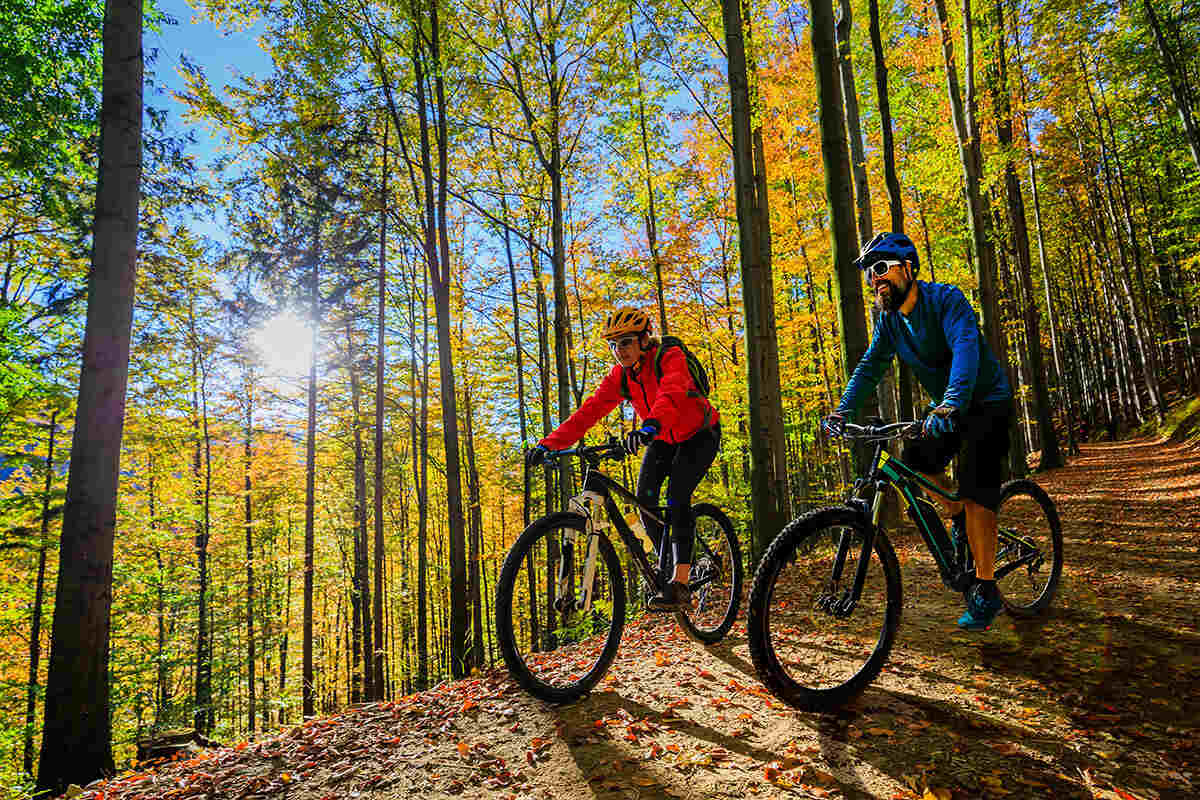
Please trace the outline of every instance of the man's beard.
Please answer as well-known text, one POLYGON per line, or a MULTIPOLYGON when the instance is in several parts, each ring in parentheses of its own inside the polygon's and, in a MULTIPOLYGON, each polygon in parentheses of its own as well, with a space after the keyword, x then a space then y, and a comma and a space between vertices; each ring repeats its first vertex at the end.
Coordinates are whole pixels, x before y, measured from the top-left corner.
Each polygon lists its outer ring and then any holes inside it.
POLYGON ((893 282, 889 280, 883 281, 888 285, 889 289, 885 296, 878 293, 878 284, 872 288, 876 293, 876 297, 877 303, 882 310, 888 312, 895 312, 899 310, 911 288, 911 283, 903 288, 899 287, 893 282))

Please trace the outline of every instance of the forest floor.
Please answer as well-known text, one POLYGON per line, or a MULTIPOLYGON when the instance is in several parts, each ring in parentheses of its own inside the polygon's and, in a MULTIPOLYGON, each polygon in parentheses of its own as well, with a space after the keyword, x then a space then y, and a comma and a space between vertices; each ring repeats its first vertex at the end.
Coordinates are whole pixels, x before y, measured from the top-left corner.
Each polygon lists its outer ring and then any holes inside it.
POLYGON ((794 712, 763 691, 750 662, 741 621, 723 643, 707 650, 687 639, 672 621, 646 617, 628 626, 614 666, 591 696, 562 709, 528 698, 501 669, 389 703, 368 705, 258 741, 130 773, 82 793, 83 798, 126 800, 146 798, 261 797, 315 800, 338 798, 625 798, 870 797, 897 798, 1200 798, 1200 451, 1145 439, 1090 445, 1068 467, 1035 476, 1055 499, 1063 522, 1066 561, 1060 593, 1048 616, 1031 622, 1004 616, 985 634, 966 634, 954 627, 962 598, 942 589, 930 558, 913 534, 896 534, 904 571, 905 608, 892 659, 874 685, 841 714, 824 716, 794 712))

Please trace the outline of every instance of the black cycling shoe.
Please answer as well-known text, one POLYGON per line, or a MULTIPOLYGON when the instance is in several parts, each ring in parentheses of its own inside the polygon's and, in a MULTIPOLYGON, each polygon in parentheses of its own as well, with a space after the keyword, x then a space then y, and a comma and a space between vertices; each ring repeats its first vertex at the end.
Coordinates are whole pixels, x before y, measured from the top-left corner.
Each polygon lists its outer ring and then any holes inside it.
POLYGON ((665 589, 654 596, 647 605, 647 610, 659 612, 670 612, 682 610, 690 610, 693 605, 692 594, 687 584, 673 581, 667 585, 665 589))

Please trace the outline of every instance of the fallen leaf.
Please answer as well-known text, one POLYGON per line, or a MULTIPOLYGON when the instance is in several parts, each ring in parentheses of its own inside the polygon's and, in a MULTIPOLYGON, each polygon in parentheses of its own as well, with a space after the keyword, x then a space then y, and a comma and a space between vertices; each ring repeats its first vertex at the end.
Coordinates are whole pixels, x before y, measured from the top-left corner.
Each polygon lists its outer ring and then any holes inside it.
POLYGON ((945 788, 926 788, 921 800, 952 800, 952 794, 950 790, 945 788))

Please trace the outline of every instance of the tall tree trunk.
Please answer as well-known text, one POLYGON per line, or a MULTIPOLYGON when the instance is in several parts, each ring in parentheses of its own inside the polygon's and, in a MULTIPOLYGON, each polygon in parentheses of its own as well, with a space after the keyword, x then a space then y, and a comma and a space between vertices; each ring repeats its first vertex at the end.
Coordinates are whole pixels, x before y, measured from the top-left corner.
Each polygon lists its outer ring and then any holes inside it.
MULTIPOLYGON (((414 454, 414 467, 418 509, 418 610, 417 642, 418 654, 418 690, 425 690, 429 686, 428 667, 429 661, 428 638, 430 625, 428 609, 428 556, 427 552, 428 536, 428 428, 429 338, 428 310, 429 278, 428 270, 423 270, 422 311, 422 367, 419 441, 414 428, 414 454)), ((416 280, 414 275, 413 290, 415 295, 416 280)), ((417 363, 414 357, 413 367, 415 373, 417 363)), ((415 310, 412 318, 415 326, 415 310)), ((412 340, 415 348, 415 333, 412 340)))
POLYGON ((82 786, 113 770, 109 680, 110 611, 117 488, 127 382, 133 302, 142 159, 142 4, 125 0, 106 0, 102 38, 103 66, 98 182, 96 192, 91 269, 88 275, 88 308, 67 491, 61 534, 60 557, 37 788, 59 794, 72 782, 82 786))
POLYGON ((437 149, 437 179, 436 212, 434 208, 434 184, 422 62, 417 58, 417 104, 421 130, 421 162, 425 185, 425 253, 434 299, 437 330, 448 518, 450 583, 449 652, 451 675, 456 679, 464 676, 467 625, 465 521, 463 509, 453 354, 450 330, 450 278, 448 232, 446 217, 448 170, 446 107, 440 49, 440 31, 437 0, 430 2, 430 39, 434 93, 434 131, 437 149))
POLYGON ((1016 282, 1029 364, 1028 376, 1033 388, 1041 450, 1040 469, 1050 469, 1062 466, 1063 460, 1053 422, 1042 351, 1039 316, 1032 281, 1032 263, 1024 201, 1014 164, 1012 112, 1007 78, 1006 37, 1003 9, 1000 0, 995 0, 993 7, 995 60, 992 72, 994 108, 999 145, 1008 157, 1003 160, 1009 227, 1016 259, 1016 282))
POLYGON ((44 595, 46 560, 50 519, 50 494, 53 483, 54 469, 54 449, 58 408, 53 408, 49 421, 45 479, 43 489, 41 523, 38 551, 38 561, 29 645, 29 668, 27 686, 23 760, 23 770, 26 775, 33 776, 33 745, 37 690, 40 664, 41 644, 41 623, 44 595))
MULTIPOLYGON (((871 201, 851 52, 852 10, 850 0, 840 0, 842 15, 836 26, 838 52, 847 136, 849 143, 855 202, 857 209, 857 245, 864 245, 874 237, 871 201)), ((877 388, 876 401, 879 413, 887 420, 897 419, 895 397, 891 373, 883 376, 877 388)), ((887 502, 887 510, 891 519, 898 511, 898 505, 893 502, 887 502)), ((872 323, 878 322, 880 311, 873 306, 871 310, 872 323)))
POLYGON ((752 505, 755 535, 751 545, 751 559, 764 549, 774 531, 781 530, 789 515, 786 470, 786 455, 775 319, 773 278, 770 263, 769 227, 763 223, 768 217, 761 150, 761 131, 756 138, 751 128, 750 65, 746 32, 740 0, 721 0, 726 44, 728 79, 730 88, 735 187, 747 346, 747 382, 750 423, 752 505))
POLYGON ((669 329, 665 308, 664 289, 661 261, 657 242, 658 228, 655 205, 655 198, 649 150, 643 82, 641 71, 641 58, 635 22, 633 16, 634 3, 630 2, 629 6, 632 49, 637 77, 638 115, 642 149, 644 174, 647 197, 647 209, 644 218, 653 271, 655 278, 656 297, 660 323, 661 335, 668 335, 669 329))
POLYGON ((483 639, 483 619, 480 574, 480 548, 482 537, 482 518, 480 481, 477 467, 474 440, 473 409, 469 382, 465 382, 464 392, 466 449, 468 479, 469 535, 468 578, 468 604, 472 617, 470 644, 466 667, 466 671, 469 675, 473 669, 484 669, 483 639))
POLYGON ((302 713, 305 720, 315 715, 315 690, 313 657, 315 516, 315 505, 317 370, 321 313, 319 286, 319 242, 320 218, 314 226, 314 247, 311 255, 312 267, 310 282, 311 348, 307 397, 306 462, 303 618, 302 647, 303 651, 302 698, 302 713))
POLYGON ((953 52, 953 40, 944 0, 935 0, 942 38, 942 48, 954 125, 956 131, 964 177, 968 219, 971 235, 971 248, 979 283, 979 296, 982 309, 984 333, 989 345, 999 359, 1005 352, 999 327, 998 304, 995 289, 995 272, 993 252, 987 234, 987 218, 982 191, 982 162, 977 131, 973 123, 974 85, 970 35, 971 23, 969 0, 964 0, 964 34, 967 42, 966 57, 967 95, 965 108, 953 52))
POLYGON ((373 698, 371 654, 373 650, 369 581, 369 545, 367 533, 365 448, 362 437, 361 410, 361 389, 358 371, 359 360, 349 314, 346 319, 347 351, 347 366, 350 379, 354 459, 354 557, 352 599, 355 605, 353 618, 355 622, 354 663, 355 675, 351 681, 356 697, 352 702, 373 698))
POLYGON ((388 121, 385 117, 382 150, 382 164, 379 233, 379 260, 377 294, 375 396, 373 517, 374 531, 374 603, 373 614, 375 651, 371 654, 373 699, 380 701, 385 699, 385 664, 383 596, 385 553, 383 517, 384 474, 384 406, 385 400, 384 383, 386 358, 385 319, 387 292, 387 233, 388 191, 388 121))
POLYGON ((842 332, 841 346, 843 367, 848 378, 866 350, 868 344, 861 274, 852 264, 856 254, 850 159, 843 120, 842 91, 838 81, 832 0, 812 0, 812 43, 814 70, 816 76, 826 194, 836 281, 839 328, 842 332))
POLYGON ((198 506, 196 511, 194 545, 197 556, 197 598, 198 616, 194 682, 194 728, 203 734, 211 732, 214 721, 211 648, 208 559, 208 545, 210 533, 209 505, 210 487, 202 467, 209 461, 206 457, 209 449, 206 379, 207 370, 200 362, 202 358, 198 351, 200 347, 195 325, 194 310, 191 310, 192 335, 193 425, 196 435, 193 463, 193 480, 195 499, 198 506))
POLYGON ((887 82, 887 70, 880 28, 878 0, 869 0, 870 34, 874 59, 874 75, 881 125, 885 180, 888 190, 892 232, 900 232, 904 231, 904 216, 901 191, 896 171, 889 94, 887 82))
POLYGON ((245 404, 245 412, 243 482, 244 497, 243 501, 246 556, 246 610, 247 644, 248 730, 252 739, 255 728, 256 696, 255 674, 254 589, 255 585, 254 564, 252 501, 251 497, 252 485, 252 462, 253 410, 254 400, 251 380, 247 373, 245 404))
POLYGON ((1200 135, 1194 115, 1187 86, 1188 80, 1185 67, 1179 64, 1163 33, 1162 26, 1154 9, 1152 0, 1141 0, 1154 35, 1155 43, 1170 85, 1172 94, 1196 169, 1200 172, 1200 135))

